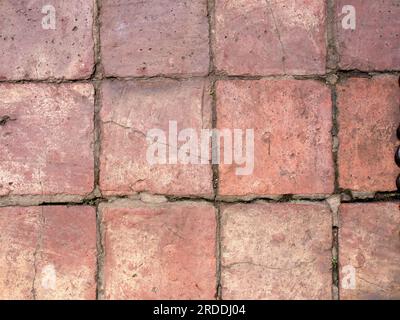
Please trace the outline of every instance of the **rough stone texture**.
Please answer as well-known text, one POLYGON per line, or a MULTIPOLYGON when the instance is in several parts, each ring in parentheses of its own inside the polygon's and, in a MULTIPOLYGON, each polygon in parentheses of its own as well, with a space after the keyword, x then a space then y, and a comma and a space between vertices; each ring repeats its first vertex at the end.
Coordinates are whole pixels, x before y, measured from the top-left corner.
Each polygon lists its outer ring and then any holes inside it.
POLYGON ((340 84, 337 89, 338 94, 337 101, 339 114, 338 118, 339 124, 339 181, 340 187, 357 191, 391 191, 396 190, 395 179, 399 172, 394 161, 394 155, 398 142, 396 135, 396 130, 399 123, 400 115, 399 105, 400 101, 400 91, 398 85, 398 78, 394 76, 380 76, 369 79, 349 79, 340 84))
POLYGON ((146 154, 150 141, 146 142, 146 136, 149 130, 156 128, 164 130, 168 144, 169 121, 176 121, 178 132, 187 128, 193 128, 199 136, 201 128, 211 128, 211 113, 210 90, 208 81, 200 80, 179 81, 171 80, 155 80, 151 81, 123 82, 118 81, 104 82, 102 88, 102 107, 101 111, 102 129, 102 139, 100 167, 100 186, 103 193, 107 195, 120 194, 132 194, 138 192, 147 192, 157 194, 190 195, 211 196, 213 192, 212 185, 212 172, 210 164, 150 164, 147 160, 146 154))
POLYGON ((340 288, 340 299, 400 299, 400 216, 399 203, 395 203, 391 202, 387 203, 381 203, 349 204, 343 204, 340 209, 340 219, 341 221, 339 242, 340 246, 339 251, 340 273, 340 277, 342 284, 340 288), (350 288, 345 284, 343 287, 343 281, 347 280, 349 276, 348 270, 344 269, 347 265, 355 268, 355 288, 350 288))
POLYGON ((183 74, 202 75, 208 73, 209 65, 209 47, 207 9, 207 0, 185 1, 166 0, 162 1, 156 0, 136 1, 126 0, 102 0, 101 27, 101 41, 103 66, 107 75, 118 76, 152 76, 161 74, 168 75, 183 74))
POLYGON ((330 210, 326 204, 297 203, 279 204, 259 203, 255 204, 240 204, 222 207, 222 299, 331 299, 331 285, 332 281, 331 264, 331 257, 332 235, 330 210))
POLYGON ((95 280, 96 266, 96 217, 94 208, 83 206, 77 207, 49 206, 42 207, 12 207, 0 208, 0 299, 96 299, 96 284, 95 280))
POLYGON ((76 194, 83 195, 90 192, 93 188, 93 124, 94 102, 92 84, 0 84, 0 116, 3 120, 0 129, 0 195, 39 195, 62 194, 76 194))
POLYGON ((109 299, 213 299, 216 289, 216 262, 215 253, 216 219, 215 210, 210 204, 186 202, 182 203, 146 205, 139 202, 123 202, 101 207, 104 229, 105 264, 104 269, 104 298, 109 299))
POLYGON ((325 1, 321 0, 294 1, 290 0, 220 0, 216 1, 215 34, 214 52, 217 69, 225 73, 239 75, 245 74, 258 75, 283 74, 323 74, 325 70, 326 59, 325 30, 325 1))
POLYGON ((327 194, 333 192, 334 176, 332 157, 332 147, 330 130, 332 125, 331 94, 328 88, 319 82, 306 80, 261 80, 259 81, 217 81, 217 127, 221 129, 225 128, 234 129, 254 129, 255 142, 254 171, 252 175, 236 175, 237 164, 230 165, 221 163, 219 174, 219 195, 265 195, 288 194, 327 194))
POLYGON ((397 73, 400 69, 400 0, 41 0, 0 0, 0 299, 332 299, 400 299, 400 204, 387 200, 397 198, 395 181, 400 171, 394 163, 394 151, 400 143, 395 135, 400 119, 400 92, 397 73), (190 156, 202 164, 187 163, 190 129, 201 139, 215 125, 223 134, 255 129, 255 167, 242 162, 249 144, 236 140, 236 158, 232 164, 226 162, 227 141, 223 137, 218 148, 222 157, 218 170, 212 164, 209 145, 193 144, 206 152, 190 156), (166 149, 166 163, 152 164, 148 159, 154 139, 147 136, 153 128, 166 135, 158 150, 166 149), (342 28, 343 6, 356 7, 356 30, 342 28), (177 123, 179 154, 177 164, 171 154, 171 125, 177 123), (42 24, 48 13, 42 9, 55 6, 56 30, 45 30, 42 24), (354 267, 355 288, 349 288, 349 267, 354 267), (238 175, 248 165, 250 175, 238 175), (86 204, 99 204, 99 213, 86 204), (341 274, 336 285, 337 267, 341 274), (269 198, 268 202, 250 199, 269 198))
POLYGON ((32 285, 35 274, 34 261, 35 252, 39 237, 39 232, 40 208, 0 208, 0 299, 29 299, 33 298, 32 289, 32 285))
POLYGON ((336 34, 338 51, 340 58, 339 66, 343 69, 356 69, 365 71, 380 70, 400 70, 400 2, 397 0, 338 0, 336 3, 336 34), (356 14, 356 30, 346 29, 342 28, 342 20, 347 16, 346 11, 343 15, 342 10, 345 5, 351 5, 355 8, 356 14))
POLYGON ((0 7, 0 80, 41 79, 57 78, 76 79, 86 78, 91 75, 94 65, 94 43, 92 35, 93 17, 93 1, 83 0, 71 0, 67 1, 55 0, 51 1, 35 0, 1 0, 0 7), (55 8, 56 16, 56 29, 45 30, 42 26, 42 19, 47 16, 41 12, 43 7, 50 4, 55 8))

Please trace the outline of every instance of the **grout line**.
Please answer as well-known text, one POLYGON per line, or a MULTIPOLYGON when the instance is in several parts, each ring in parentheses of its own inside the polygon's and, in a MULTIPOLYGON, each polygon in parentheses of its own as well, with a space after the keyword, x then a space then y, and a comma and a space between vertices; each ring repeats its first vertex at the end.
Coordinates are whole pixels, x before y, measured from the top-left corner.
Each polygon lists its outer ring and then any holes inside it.
MULTIPOLYGON (((340 59, 336 44, 336 21, 335 17, 336 13, 336 4, 335 0, 327 0, 326 3, 327 30, 327 59, 326 63, 327 71, 332 72, 331 76, 327 78, 329 84, 331 89, 332 113, 332 128, 331 132, 332 138, 332 155, 334 170, 334 193, 336 194, 340 193, 338 160, 339 138, 338 136, 339 132, 338 113, 337 102, 337 91, 336 86, 338 81, 340 81, 344 78, 353 76, 370 77, 372 74, 360 73, 359 71, 349 72, 340 72, 338 67, 340 59)), ((339 222, 338 211, 342 201, 342 196, 337 197, 336 204, 331 206, 332 220, 332 300, 339 300, 339 243, 338 234, 339 222)), ((334 203, 336 201, 332 199, 334 203)))
POLYGON ((215 12, 215 0, 207 0, 207 14, 209 30, 209 52, 210 58, 209 71, 209 75, 215 75, 215 70, 216 70, 215 66, 214 43, 215 12))
POLYGON ((337 104, 337 95, 336 82, 331 85, 331 90, 332 112, 332 132, 331 130, 332 138, 332 154, 334 170, 334 193, 337 194, 341 193, 341 189, 339 183, 339 162, 338 164, 339 159, 338 154, 339 156, 339 143, 340 145, 339 136, 339 125, 338 118, 339 112, 337 104))
MULTIPOLYGON (((212 127, 213 129, 217 129, 217 102, 216 87, 216 83, 215 79, 210 79, 211 83, 211 92, 212 114, 212 127)), ((217 164, 212 164, 213 179, 212 184, 213 182, 213 195, 214 201, 216 201, 218 197, 219 193, 219 165, 217 164)), ((218 137, 214 131, 213 130, 211 141, 212 139, 212 161, 213 159, 215 154, 219 153, 219 150, 215 150, 214 148, 218 145, 216 142, 218 138, 218 137)))
POLYGON ((101 24, 100 21, 101 1, 103 0, 94 0, 94 9, 93 30, 93 34, 95 46, 94 45, 95 63, 95 67, 91 79, 95 80, 96 79, 103 79, 103 69, 101 55, 101 45, 100 28, 101 24))
POLYGON ((326 45, 327 43, 326 50, 326 63, 327 71, 337 72, 340 57, 337 50, 336 43, 336 38, 335 34, 336 28, 336 5, 335 0, 326 0, 326 45))
POLYGON ((216 212, 216 219, 217 223, 216 228, 216 279, 216 294, 215 298, 218 300, 223 300, 222 293, 222 231, 222 227, 221 223, 222 217, 221 215, 220 204, 218 203, 215 204, 216 212))
POLYGON ((339 280, 339 227, 337 226, 333 226, 332 229, 332 299, 335 300, 340 300, 339 280))
MULTIPOLYGON (((167 203, 182 202, 207 202, 213 204, 239 204, 237 203, 247 204, 259 202, 270 203, 288 203, 307 202, 320 203, 335 195, 341 197, 341 203, 368 203, 391 202, 395 202, 400 200, 400 194, 396 192, 390 193, 378 193, 368 198, 354 198, 346 192, 331 194, 318 198, 311 196, 283 195, 274 197, 255 196, 249 199, 237 197, 233 198, 208 198, 199 196, 185 197, 158 195, 156 196, 164 196, 167 203)), ((11 196, 0 197, 0 207, 15 207, 46 206, 95 206, 100 203, 105 203, 123 199, 136 201, 140 201, 140 194, 134 195, 109 196, 92 196, 87 198, 73 199, 61 199, 56 196, 53 198, 49 197, 44 199, 40 196, 25 196, 9 197, 11 196)))
POLYGON ((102 300, 104 297, 104 259, 105 255, 104 240, 104 231, 102 221, 102 213, 100 209, 98 203, 96 206, 96 231, 97 239, 96 244, 97 252, 96 275, 96 300, 102 300))
POLYGON ((288 75, 281 74, 279 75, 227 75, 214 70, 205 75, 185 75, 181 74, 173 75, 162 75, 130 77, 124 77, 106 76, 102 75, 103 69, 101 62, 96 62, 95 69, 91 77, 79 79, 33 79, 11 80, 0 79, 0 84, 28 84, 32 83, 43 84, 86 83, 91 83, 97 80, 122 81, 139 81, 162 80, 173 80, 182 81, 194 79, 208 79, 212 77, 216 80, 282 80, 286 79, 305 80, 316 80, 325 82, 328 79, 334 75, 338 76, 342 79, 353 78, 370 78, 375 76, 388 75, 400 76, 400 70, 372 71, 348 70, 336 70, 336 72, 329 72, 322 74, 296 75, 298 74, 288 75))
POLYGON ((101 103, 101 81, 96 81, 94 84, 95 91, 94 114, 94 119, 93 117, 94 125, 94 144, 93 148, 94 156, 94 186, 93 193, 95 197, 100 197, 101 195, 99 183, 100 179, 100 163, 101 141, 101 121, 100 117, 101 103))
POLYGON ((95 59, 95 66, 94 71, 92 75, 93 83, 95 90, 94 115, 94 184, 94 189, 93 194, 97 197, 102 195, 99 190, 100 164, 101 133, 101 121, 100 117, 101 101, 101 81, 103 78, 103 69, 101 61, 101 50, 100 46, 101 42, 100 37, 100 24, 99 17, 100 19, 101 0, 94 0, 95 3, 93 33, 95 45, 94 49, 95 59))
MULTIPOLYGON (((215 299, 220 300, 222 299, 221 281, 221 226, 220 209, 219 204, 217 201, 219 185, 219 168, 218 164, 212 164, 213 180, 212 178, 214 196, 213 203, 216 213, 215 217, 216 219, 216 247, 215 251, 216 257, 216 288, 215 299)), ((215 0, 207 0, 207 14, 209 30, 209 55, 210 59, 209 64, 209 79, 211 83, 211 92, 212 114, 212 128, 217 129, 217 120, 216 97, 216 87, 215 64, 213 47, 214 39, 213 29, 214 31, 215 5, 215 0)), ((214 131, 212 134, 212 154, 214 154, 214 142, 216 138, 214 131)))
MULTIPOLYGON (((94 8, 93 31, 94 41, 95 45, 94 49, 95 59, 95 66, 92 78, 94 81, 95 94, 94 111, 94 189, 93 193, 96 197, 101 195, 99 187, 100 171, 100 159, 101 137, 100 108, 101 110, 101 81, 103 77, 103 70, 101 60, 101 50, 100 27, 100 20, 101 0, 94 0, 94 8)), ((103 295, 103 270, 104 258, 103 233, 102 218, 98 203, 96 203, 96 248, 97 252, 96 259, 96 300, 102 299, 103 295)))
POLYGON ((341 202, 341 197, 336 195, 331 197, 326 201, 330 208, 331 213, 331 217, 332 229, 331 228, 332 235, 331 258, 332 278, 331 276, 332 282, 331 288, 332 294, 332 300, 339 300, 339 253, 338 255, 339 249, 338 235, 339 221, 339 213, 341 202))

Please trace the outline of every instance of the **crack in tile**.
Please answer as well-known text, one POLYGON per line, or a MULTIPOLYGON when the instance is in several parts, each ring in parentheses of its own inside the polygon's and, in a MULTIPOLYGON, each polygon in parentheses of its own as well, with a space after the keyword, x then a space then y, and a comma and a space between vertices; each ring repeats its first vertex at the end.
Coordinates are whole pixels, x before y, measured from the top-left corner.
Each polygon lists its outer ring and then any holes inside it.
POLYGON ((283 73, 286 74, 286 66, 285 62, 286 58, 286 54, 282 39, 281 40, 281 35, 273 9, 270 2, 267 0, 265 0, 265 1, 267 8, 271 15, 278 40, 279 41, 282 54, 282 63, 283 73))
POLYGON ((33 255, 34 259, 33 263, 34 271, 34 276, 33 276, 31 292, 32 294, 33 300, 37 300, 36 283, 38 270, 37 269, 38 256, 43 244, 43 234, 45 222, 44 212, 43 211, 43 207, 41 207, 41 213, 39 219, 40 226, 39 229, 39 236, 36 245, 35 250, 33 255))

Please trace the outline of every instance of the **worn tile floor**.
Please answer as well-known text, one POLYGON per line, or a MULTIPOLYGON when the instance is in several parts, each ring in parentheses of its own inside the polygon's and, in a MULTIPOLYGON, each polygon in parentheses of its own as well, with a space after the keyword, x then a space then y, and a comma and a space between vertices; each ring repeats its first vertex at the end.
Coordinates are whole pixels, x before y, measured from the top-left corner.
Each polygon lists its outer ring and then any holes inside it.
POLYGON ((395 180, 400 171, 392 158, 399 143, 395 134, 400 121, 400 0, 162 0, 1 0, 0 13, 0 299, 400 299, 400 212, 395 180), (219 158, 209 140, 222 135, 219 158), (248 139, 242 142, 242 132, 248 139))

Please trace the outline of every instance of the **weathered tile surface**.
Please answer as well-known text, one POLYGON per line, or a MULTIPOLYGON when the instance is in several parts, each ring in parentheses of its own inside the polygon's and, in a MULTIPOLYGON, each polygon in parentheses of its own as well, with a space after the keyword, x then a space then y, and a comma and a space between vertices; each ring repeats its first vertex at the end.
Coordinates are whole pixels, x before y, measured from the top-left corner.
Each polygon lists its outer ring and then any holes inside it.
POLYGON ((103 0, 102 4, 101 23, 101 45, 104 70, 107 75, 118 76, 144 76, 185 74, 198 75, 204 75, 208 73, 209 67, 209 51, 207 5, 207 0, 187 1, 181 1, 169 0, 165 1, 153 0, 140 1, 120 0, 103 0))
POLYGON ((142 203, 125 201, 101 207, 103 217, 104 231, 105 264, 104 271, 104 298, 109 299, 213 299, 216 291, 216 219, 215 210, 212 205, 196 202, 190 202, 170 204, 146 205, 142 203))
POLYGON ((93 10, 94 1, 80 0, 63 1, 59 0, 46 1, 38 0, 1 0, 0 7, 0 80, 43 79, 77 79, 88 78, 92 74, 94 66, 94 43, 92 31, 93 25, 93 10), (54 26, 51 21, 55 21, 54 26))
POLYGON ((332 281, 331 262, 332 231, 331 226, 331 214, 327 205, 306 203, 298 204, 277 204, 258 203, 256 204, 242 204, 223 206, 222 211, 222 295, 223 299, 331 299, 331 285, 332 281))
POLYGON ((93 191, 94 181, 93 137, 94 91, 92 84, 34 84, 0 84, 0 118, 2 119, 0 129, 0 195, 53 195, 57 194, 70 195, 84 195, 93 191))
POLYGON ((340 226, 339 249, 340 277, 341 281, 340 288, 340 299, 373 299, 400 299, 400 214, 399 203, 389 202, 380 203, 343 204, 340 209, 340 226))
POLYGON ((94 208, 83 206, 65 207, 61 206, 46 206, 42 207, 10 207, 0 208, 0 299, 81 299, 96 299, 96 217, 94 208))

